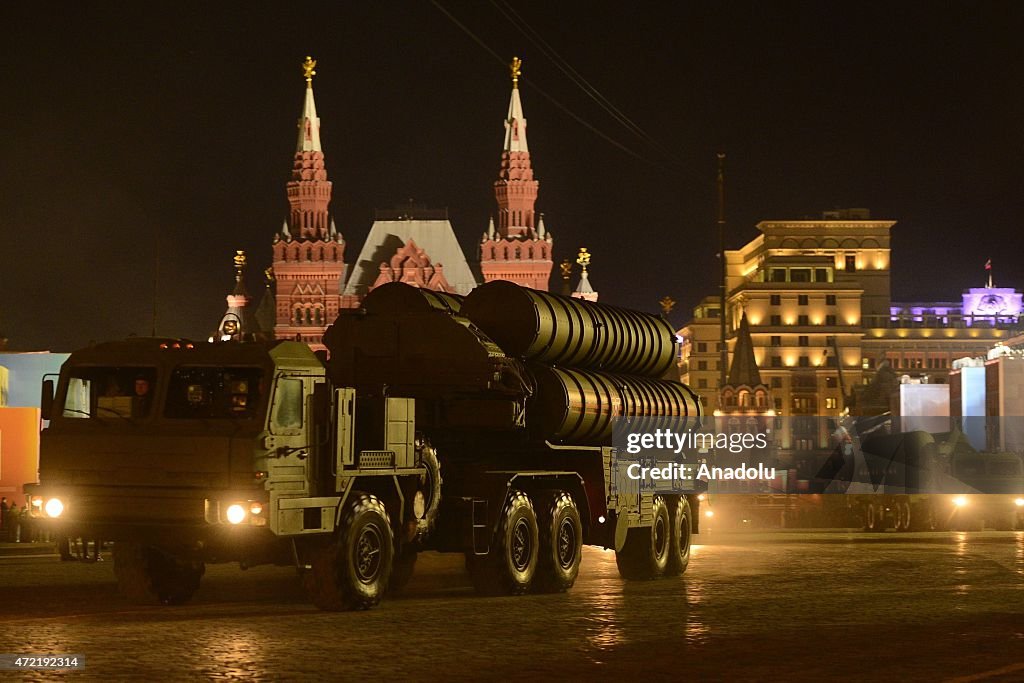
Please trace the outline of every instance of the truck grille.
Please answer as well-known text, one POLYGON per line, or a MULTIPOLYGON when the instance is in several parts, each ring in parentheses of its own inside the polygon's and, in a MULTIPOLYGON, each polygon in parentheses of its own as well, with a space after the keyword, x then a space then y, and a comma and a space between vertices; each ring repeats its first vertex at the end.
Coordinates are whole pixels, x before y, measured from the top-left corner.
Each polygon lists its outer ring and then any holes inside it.
POLYGON ((395 453, 392 451, 361 451, 359 455, 359 465, 361 468, 376 469, 389 469, 394 467, 395 461, 395 453))

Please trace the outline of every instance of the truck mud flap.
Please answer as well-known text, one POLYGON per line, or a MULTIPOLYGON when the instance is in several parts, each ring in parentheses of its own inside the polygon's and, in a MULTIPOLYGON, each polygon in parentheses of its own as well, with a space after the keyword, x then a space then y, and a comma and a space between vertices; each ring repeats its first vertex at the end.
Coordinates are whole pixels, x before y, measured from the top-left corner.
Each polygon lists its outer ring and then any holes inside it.
POLYGON ((470 509, 470 545, 475 555, 485 555, 489 553, 490 539, 491 535, 488 520, 488 507, 486 499, 469 499, 467 502, 470 509))

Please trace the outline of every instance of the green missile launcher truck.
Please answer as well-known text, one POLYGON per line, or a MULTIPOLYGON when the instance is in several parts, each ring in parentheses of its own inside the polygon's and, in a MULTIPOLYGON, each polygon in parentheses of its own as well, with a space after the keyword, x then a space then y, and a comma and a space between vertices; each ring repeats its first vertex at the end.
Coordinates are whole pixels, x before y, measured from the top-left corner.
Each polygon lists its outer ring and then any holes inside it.
POLYGON ((462 552, 475 587, 487 594, 565 591, 576 581, 584 544, 614 549, 624 578, 647 579, 683 573, 689 560, 691 534, 697 532, 697 493, 619 492, 612 477, 611 419, 621 416, 673 416, 694 425, 700 418, 700 401, 686 386, 667 378, 675 362, 675 334, 657 317, 493 282, 462 298, 396 284, 374 289, 360 310, 341 314, 323 338, 330 358, 291 341, 218 341, 142 338, 96 344, 71 355, 57 379, 44 381, 39 483, 25 487, 34 521, 60 535, 113 543, 114 569, 121 592, 133 600, 183 603, 197 591, 206 563, 295 564, 315 605, 328 610, 369 608, 410 579, 419 551, 462 552), (494 317, 498 305, 515 314, 494 317))

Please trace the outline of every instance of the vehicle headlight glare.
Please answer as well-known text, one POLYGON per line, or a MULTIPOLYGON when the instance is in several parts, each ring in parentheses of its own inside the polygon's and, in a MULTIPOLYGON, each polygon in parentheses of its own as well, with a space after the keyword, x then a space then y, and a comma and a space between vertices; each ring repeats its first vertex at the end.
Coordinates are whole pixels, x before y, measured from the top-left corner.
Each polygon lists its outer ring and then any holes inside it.
POLYGON ((257 502, 252 502, 249 507, 250 514, 255 515, 259 515, 263 512, 263 507, 261 503, 257 502))
POLYGON ((246 518, 246 509, 241 505, 236 503, 229 506, 226 511, 226 518, 229 523, 235 525, 240 524, 246 518))
POLYGON ((954 506, 958 507, 965 507, 968 503, 968 499, 964 496, 956 496, 952 501, 954 506))
POLYGON ((1018 507, 1024 507, 1024 497, 1019 497, 1014 500, 1015 505, 1018 507))
POLYGON ((55 518, 59 517, 64 512, 64 503, 58 498, 50 498, 45 504, 44 509, 48 517, 55 518))

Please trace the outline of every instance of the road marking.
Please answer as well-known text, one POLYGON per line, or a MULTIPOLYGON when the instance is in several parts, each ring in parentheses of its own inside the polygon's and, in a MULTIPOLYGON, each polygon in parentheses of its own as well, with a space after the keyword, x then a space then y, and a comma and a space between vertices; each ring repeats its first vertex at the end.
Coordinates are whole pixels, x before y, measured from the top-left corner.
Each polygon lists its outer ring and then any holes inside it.
POLYGON ((1013 664, 1000 668, 951 679, 947 679, 946 683, 969 683, 1020 671, 1024 671, 1024 662, 1013 664))

